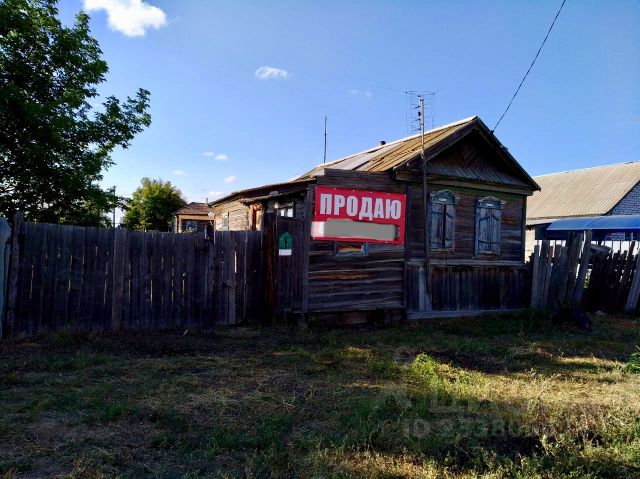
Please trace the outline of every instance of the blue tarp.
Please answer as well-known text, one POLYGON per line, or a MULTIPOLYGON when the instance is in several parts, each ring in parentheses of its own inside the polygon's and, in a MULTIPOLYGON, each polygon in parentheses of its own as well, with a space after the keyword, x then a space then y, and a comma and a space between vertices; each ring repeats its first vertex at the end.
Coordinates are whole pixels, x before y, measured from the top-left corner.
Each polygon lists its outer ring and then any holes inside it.
POLYGON ((611 215, 609 216, 589 217, 560 219, 555 221, 548 226, 547 231, 575 231, 594 230, 612 232, 640 232, 640 215, 611 215))
POLYGON ((589 230, 593 231, 593 240, 607 240, 611 239, 618 240, 626 240, 636 238, 640 235, 640 215, 611 215, 609 216, 567 218, 554 221, 545 229, 544 236, 547 239, 565 239, 567 234, 572 231, 582 231, 589 230), (619 233, 615 235, 611 234, 619 233))

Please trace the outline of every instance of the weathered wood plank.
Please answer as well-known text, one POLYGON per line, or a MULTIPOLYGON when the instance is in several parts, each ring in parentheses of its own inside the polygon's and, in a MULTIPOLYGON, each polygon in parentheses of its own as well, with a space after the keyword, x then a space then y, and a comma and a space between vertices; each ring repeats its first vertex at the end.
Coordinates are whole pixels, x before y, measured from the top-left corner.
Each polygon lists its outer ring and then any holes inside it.
POLYGON ((20 236, 22 235, 23 223, 22 214, 18 212, 14 215, 13 222, 11 244, 11 256, 8 280, 7 283, 7 314, 5 335, 15 335, 15 331, 17 310, 17 300, 19 292, 18 288, 19 280, 19 265, 22 252, 20 248, 20 236))
POLYGON ((111 323, 111 330, 117 331, 122 328, 124 311, 123 310, 125 299, 125 281, 128 282, 126 269, 127 257, 126 245, 127 247, 127 231, 123 229, 116 229, 113 235, 112 272, 112 286, 111 323))
POLYGON ((635 268, 630 290, 625 305, 625 312, 630 313, 636 310, 640 296, 640 252, 636 255, 635 262, 635 268))

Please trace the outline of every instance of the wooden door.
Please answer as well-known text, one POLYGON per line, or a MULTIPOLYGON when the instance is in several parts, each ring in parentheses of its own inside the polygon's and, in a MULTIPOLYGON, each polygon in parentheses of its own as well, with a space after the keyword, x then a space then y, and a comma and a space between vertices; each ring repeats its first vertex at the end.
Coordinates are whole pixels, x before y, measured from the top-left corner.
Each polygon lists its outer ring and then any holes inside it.
POLYGON ((300 312, 302 308, 302 291, 303 247, 303 221, 299 219, 281 216, 276 216, 274 259, 275 259, 275 286, 276 314, 282 314, 286 312, 300 312))

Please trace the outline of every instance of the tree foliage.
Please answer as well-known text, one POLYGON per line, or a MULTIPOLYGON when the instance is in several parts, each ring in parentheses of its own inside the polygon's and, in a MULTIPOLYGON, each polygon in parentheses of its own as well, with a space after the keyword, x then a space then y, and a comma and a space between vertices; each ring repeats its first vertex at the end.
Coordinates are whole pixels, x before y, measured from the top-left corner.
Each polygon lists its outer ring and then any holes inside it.
POLYGON ((127 228, 142 231, 148 230, 169 231, 171 226, 172 216, 175 211, 186 204, 179 189, 168 181, 154 180, 143 178, 141 186, 137 188, 127 206, 123 221, 127 228))
POLYGON ((83 12, 78 13, 72 26, 63 26, 57 16, 56 0, 0 0, 0 215, 11 217, 15 211, 22 211, 28 220, 94 225, 103 222, 103 212, 112 208, 119 202, 117 197, 99 186, 103 171, 113 164, 110 154, 117 147, 127 148, 134 136, 150 124, 148 91, 139 88, 135 96, 122 101, 113 96, 106 97, 99 108, 94 107, 98 97, 97 86, 104 82, 108 68, 97 41, 90 36, 89 17, 83 12))

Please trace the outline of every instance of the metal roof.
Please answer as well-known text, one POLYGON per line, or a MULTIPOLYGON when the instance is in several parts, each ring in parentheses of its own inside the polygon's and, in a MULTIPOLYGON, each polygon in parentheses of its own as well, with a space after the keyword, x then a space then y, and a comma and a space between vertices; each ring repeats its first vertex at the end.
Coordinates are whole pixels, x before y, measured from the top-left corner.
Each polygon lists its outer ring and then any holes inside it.
POLYGON ((614 232, 636 232, 640 231, 640 214, 638 215, 613 215, 593 217, 568 218, 555 221, 548 226, 547 231, 583 231, 588 230, 614 232))
MULTIPOLYGON (((479 163, 474 163, 475 159, 456 163, 449 160, 450 164, 446 165, 433 161, 429 161, 429 174, 463 178, 518 187, 529 192, 540 187, 535 182, 477 116, 474 116, 427 131, 424 135, 424 143, 426 155, 436 155, 444 149, 472 132, 479 132, 487 141, 489 146, 498 152, 498 160, 494 161, 495 155, 479 163), (498 165, 501 160, 504 164, 498 165)), ((319 165, 302 175, 286 182, 238 191, 216 200, 210 204, 220 204, 239 197, 256 199, 274 191, 282 193, 286 188, 313 182, 317 176, 323 175, 325 169, 371 172, 385 172, 399 168, 419 157, 422 146, 422 134, 418 134, 387 143, 329 162, 319 165)))
POLYGON ((640 180, 640 162, 630 162, 543 175, 534 177, 535 181, 540 185, 541 191, 534 193, 527 203, 527 223, 531 220, 605 215, 611 211, 640 180))
MULTIPOLYGON (((324 168, 378 172, 385 171, 402 164, 414 158, 419 154, 422 145, 421 135, 417 134, 398 140, 371 148, 358 153, 347 156, 334 161, 319 165, 310 171, 297 178, 304 179, 311 178, 323 173, 324 168)), ((476 121, 479 117, 475 116, 442 126, 426 132, 424 136, 425 150, 466 126, 476 121)))

